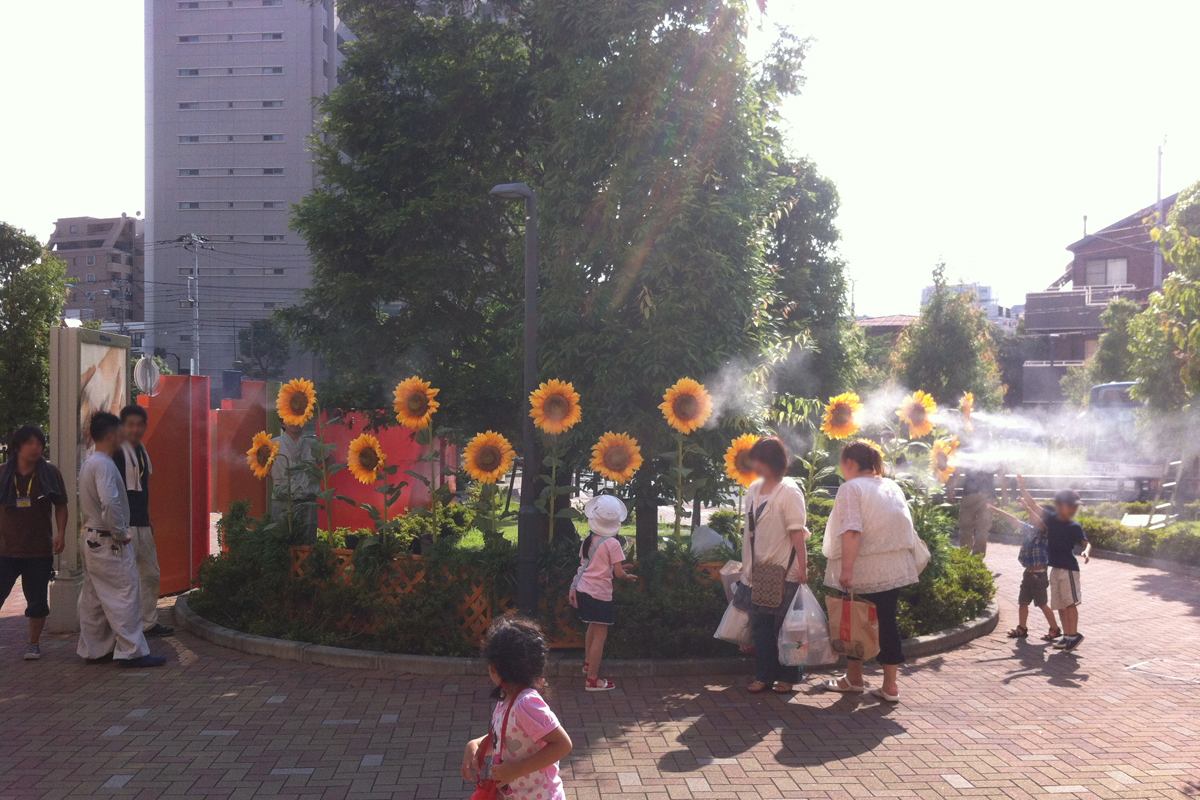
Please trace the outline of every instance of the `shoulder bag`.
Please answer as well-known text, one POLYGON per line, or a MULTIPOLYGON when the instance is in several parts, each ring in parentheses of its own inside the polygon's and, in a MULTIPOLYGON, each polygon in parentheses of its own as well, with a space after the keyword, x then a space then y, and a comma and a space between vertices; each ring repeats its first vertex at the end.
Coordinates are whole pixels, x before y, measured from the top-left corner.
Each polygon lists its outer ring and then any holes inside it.
MULTIPOLYGON (((783 604, 786 596, 786 576, 795 560, 796 553, 793 547, 786 567, 780 565, 766 564, 760 566, 757 562, 755 554, 756 520, 770 501, 760 505, 757 515, 752 503, 748 516, 748 524, 750 536, 752 568, 751 602, 754 606, 777 608, 783 604)), ((775 491, 780 491, 782 487, 777 487, 775 491)))
MULTIPOLYGON (((500 788, 496 780, 489 777, 484 778, 485 753, 483 748, 479 748, 477 769, 478 775, 475 788, 469 800, 498 800, 500 793, 500 788)), ((493 754, 493 764, 500 763, 501 754, 506 742, 506 732, 509 716, 519 694, 510 700, 504 715, 498 748, 496 740, 494 728, 489 733, 493 754)))

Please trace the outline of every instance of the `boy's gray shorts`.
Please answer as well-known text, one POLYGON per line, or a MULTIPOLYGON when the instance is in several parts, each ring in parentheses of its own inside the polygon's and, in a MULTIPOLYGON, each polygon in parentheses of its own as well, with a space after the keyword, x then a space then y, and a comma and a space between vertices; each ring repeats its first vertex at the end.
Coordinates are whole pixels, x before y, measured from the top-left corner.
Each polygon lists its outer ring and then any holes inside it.
POLYGON ((1024 572, 1019 591, 1018 605, 1034 605, 1040 607, 1048 604, 1048 592, 1049 582, 1047 570, 1033 571, 1028 569, 1024 572))

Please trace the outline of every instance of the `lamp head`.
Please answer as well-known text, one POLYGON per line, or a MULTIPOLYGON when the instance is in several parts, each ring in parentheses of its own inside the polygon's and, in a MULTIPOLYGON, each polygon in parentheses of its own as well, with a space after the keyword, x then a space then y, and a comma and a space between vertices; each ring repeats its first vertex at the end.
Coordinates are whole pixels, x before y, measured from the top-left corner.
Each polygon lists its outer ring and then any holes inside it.
POLYGON ((496 185, 490 190, 490 194, 505 199, 515 200, 518 199, 530 199, 535 196, 533 191, 526 183, 510 183, 496 185))

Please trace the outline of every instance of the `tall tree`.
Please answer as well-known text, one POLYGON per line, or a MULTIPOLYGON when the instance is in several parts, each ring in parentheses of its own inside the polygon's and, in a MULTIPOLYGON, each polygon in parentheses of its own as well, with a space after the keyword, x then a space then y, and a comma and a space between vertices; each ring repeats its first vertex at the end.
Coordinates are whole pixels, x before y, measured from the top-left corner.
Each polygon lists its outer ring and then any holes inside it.
MULTIPOLYGON (((491 185, 523 179, 539 192, 541 376, 572 380, 584 398, 584 421, 567 438, 568 458, 578 465, 597 434, 614 426, 636 435, 650 458, 636 485, 643 503, 657 503, 664 463, 653 458, 672 443, 657 406, 666 387, 686 375, 731 387, 719 400, 738 417, 753 417, 758 398, 726 378, 743 372, 761 379, 805 342, 815 342, 815 385, 832 392, 845 382, 843 265, 834 252, 836 190, 810 163, 789 156, 777 127, 779 103, 799 88, 804 43, 785 33, 760 65, 747 60, 745 3, 740 0, 573 0, 516 0, 500 3, 347 0, 338 9, 359 36, 343 69, 348 79, 323 103, 328 119, 315 151, 324 184, 300 205, 296 224, 315 254, 314 285, 303 304, 286 315, 306 347, 322 354, 344 396, 364 405, 382 405, 392 380, 416 369, 440 387, 443 419, 474 429, 515 430, 524 411, 519 387, 522 207, 488 198, 491 185)), ((724 448, 727 434, 708 433, 711 449, 724 448)))
POLYGON ((279 319, 273 317, 267 319, 253 320, 248 327, 238 330, 239 365, 248 376, 260 380, 279 379, 290 357, 290 337, 279 319))
POLYGON ((1131 394, 1157 410, 1174 410, 1190 404, 1200 390, 1200 181, 1180 193, 1166 220, 1161 220, 1151 233, 1175 271, 1165 279, 1162 290, 1151 295, 1148 307, 1130 322, 1131 377, 1138 381, 1131 394))
POLYGON ((904 331, 893 354, 893 376, 908 388, 925 390, 942 403, 956 403, 964 392, 973 392, 979 405, 987 408, 1000 406, 1004 392, 999 375, 994 338, 984 310, 976 306, 974 293, 957 291, 948 286, 945 276, 945 263, 938 263, 933 272, 934 292, 922 308, 919 319, 904 331))
POLYGON ((4 342, 0 349, 0 435, 4 435, 23 424, 32 423, 47 427, 49 423, 49 327, 57 322, 62 312, 65 288, 65 263, 46 252, 35 236, 0 221, 0 342, 4 342))
POLYGON ((1141 311, 1141 307, 1133 300, 1119 297, 1113 299, 1101 314, 1099 319, 1106 331, 1099 337, 1096 350, 1084 365, 1070 368, 1061 382, 1064 396, 1077 405, 1087 405, 1091 387, 1099 384, 1129 380, 1129 374, 1133 356, 1130 347, 1130 323, 1141 311))

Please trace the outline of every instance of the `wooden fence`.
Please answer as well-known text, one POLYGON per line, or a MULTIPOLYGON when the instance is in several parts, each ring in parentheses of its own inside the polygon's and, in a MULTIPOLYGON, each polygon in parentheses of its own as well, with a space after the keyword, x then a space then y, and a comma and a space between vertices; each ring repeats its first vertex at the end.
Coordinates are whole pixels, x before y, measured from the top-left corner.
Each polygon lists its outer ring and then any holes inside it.
MULTIPOLYGON (((485 581, 479 577, 468 577, 470 588, 458 604, 458 621, 468 641, 481 641, 494 617, 494 606, 489 598, 485 581)), ((424 559, 416 555, 397 555, 392 558, 396 568, 381 580, 379 589, 385 596, 400 596, 414 591, 429 578, 424 559)), ((550 648, 582 648, 584 644, 583 632, 577 627, 577 616, 566 597, 543 598, 543 602, 553 602, 554 630, 549 642, 550 648)), ((353 550, 334 549, 335 566, 331 580, 347 585, 353 578, 353 550)), ((306 546, 291 547, 291 573, 294 578, 304 575, 311 566, 307 561, 312 548, 306 546)), ((699 565, 698 571, 702 579, 720 582, 719 572, 724 562, 704 562, 699 565)), ((499 600, 498 605, 502 613, 516 608, 515 597, 506 596, 499 600)))

